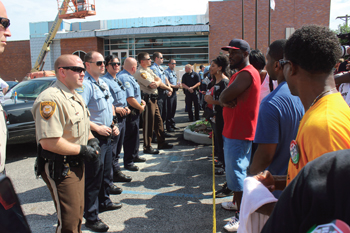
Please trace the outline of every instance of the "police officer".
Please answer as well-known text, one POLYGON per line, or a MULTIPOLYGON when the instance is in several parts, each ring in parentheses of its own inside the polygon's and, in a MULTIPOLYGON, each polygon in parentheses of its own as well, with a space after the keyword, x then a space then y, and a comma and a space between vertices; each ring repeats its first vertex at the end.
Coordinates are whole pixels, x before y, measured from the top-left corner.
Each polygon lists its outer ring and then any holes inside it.
POLYGON ((84 160, 91 161, 98 161, 98 155, 100 151, 97 139, 93 137, 90 131, 89 117, 89 113, 81 96, 74 90, 82 86, 85 68, 82 61, 78 56, 72 55, 62 55, 55 62, 55 69, 57 80, 54 85, 41 93, 37 98, 33 106, 32 111, 35 121, 37 144, 38 142, 37 176, 41 175, 49 189, 55 205, 58 219, 57 232, 81 232, 81 225, 83 216, 84 204, 84 160))
MULTIPOLYGON (((162 54, 159 52, 154 52, 153 54, 153 58, 154 62, 150 67, 150 69, 154 72, 156 76, 160 78, 163 84, 168 85, 169 82, 166 76, 163 67, 160 65, 163 64, 164 59, 162 54)), ((169 93, 169 90, 163 89, 159 87, 158 88, 158 98, 157 102, 161 117, 164 123, 166 122, 167 112, 167 96, 169 96, 173 93, 169 93)))
POLYGON ((152 140, 152 134, 154 130, 157 137, 158 149, 169 149, 174 146, 165 142, 164 128, 162 119, 160 115, 159 109, 157 104, 158 92, 157 88, 159 87, 168 91, 172 93, 172 88, 165 85, 154 73, 149 67, 151 64, 151 59, 148 53, 142 52, 138 55, 138 59, 140 66, 134 75, 135 78, 138 82, 143 93, 143 98, 146 104, 146 108, 143 117, 143 130, 144 144, 143 148, 144 153, 154 154, 158 154, 160 152, 156 149, 152 148, 151 144, 152 140))
POLYGON ((139 127, 140 115, 144 110, 145 106, 145 102, 141 98, 140 86, 136 81, 132 75, 135 74, 137 67, 137 61, 133 58, 126 58, 123 65, 124 70, 119 73, 116 77, 122 81, 126 89, 126 93, 127 101, 128 105, 131 110, 131 114, 128 115, 126 119, 126 130, 124 142, 123 146, 124 150, 124 168, 131 171, 137 171, 140 169, 133 162, 145 162, 146 159, 139 157, 139 146, 140 142, 139 135, 139 127))
POLYGON ((175 126, 175 122, 174 117, 176 112, 177 102, 177 96, 176 91, 178 90, 179 86, 177 83, 177 78, 175 70, 176 65, 176 61, 174 59, 170 59, 168 66, 169 66, 165 71, 166 76, 169 81, 170 85, 173 89, 172 95, 171 95, 167 97, 167 111, 166 128, 168 132, 174 132, 175 129, 179 129, 175 126))
MULTIPOLYGON (((5 167, 6 153, 7 133, 7 129, 5 120, 4 115, 4 111, 0 103, 0 115, 1 113, 0 120, 0 128, 2 129, 0 132, 0 155, 1 153, 0 160, 0 175, 1 173, 5 174, 5 167)), ((0 27, 0 37, 2 41, 6 41, 6 38, 11 36, 11 33, 9 28, 10 24, 10 20, 8 19, 8 26, 6 27, 0 27)), ((0 17, 2 17, 6 22, 7 16, 8 18, 6 11, 5 7, 1 1, 0 2, 0 17)), ((4 51, 6 44, 7 43, 2 43, 0 46, 0 53, 1 55, 4 51)))
POLYGON ((193 70, 191 65, 187 64, 185 67, 185 73, 182 78, 182 84, 185 94, 185 102, 187 107, 189 119, 189 121, 193 121, 192 101, 194 103, 195 113, 195 120, 199 120, 199 106, 197 94, 198 88, 200 85, 200 79, 199 75, 195 72, 193 70))
POLYGON ((110 173, 111 175, 112 157, 111 136, 119 134, 118 128, 113 123, 113 117, 114 109, 113 104, 113 99, 107 85, 99 76, 103 74, 105 69, 105 61, 103 56, 97 52, 93 51, 87 53, 84 58, 86 69, 83 86, 79 92, 82 96, 91 114, 90 125, 92 133, 100 142, 101 153, 98 161, 86 163, 85 196, 85 210, 84 217, 86 220, 85 226, 95 231, 101 232, 106 231, 110 228, 98 218, 98 214, 104 211, 113 210, 121 208, 121 204, 112 202, 109 197, 110 189, 114 193, 122 192, 118 187, 109 185, 112 183, 110 173))
POLYGON ((111 93, 114 100, 113 104, 115 109, 116 114, 113 122, 118 124, 120 134, 116 136, 112 136, 112 156, 113 154, 112 162, 111 177, 114 182, 131 182, 132 178, 122 173, 119 164, 119 155, 121 151, 124 140, 125 132, 125 126, 126 118, 131 112, 127 105, 125 88, 123 84, 115 75, 120 71, 120 63, 118 58, 113 55, 109 55, 105 57, 106 64, 106 68, 107 72, 102 78, 108 85, 111 93))

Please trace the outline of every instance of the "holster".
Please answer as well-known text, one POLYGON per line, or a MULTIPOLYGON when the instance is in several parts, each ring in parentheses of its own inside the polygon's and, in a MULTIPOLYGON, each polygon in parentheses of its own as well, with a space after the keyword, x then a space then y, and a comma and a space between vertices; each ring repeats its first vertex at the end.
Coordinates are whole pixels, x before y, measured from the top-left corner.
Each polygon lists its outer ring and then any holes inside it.
POLYGON ((149 100, 150 95, 145 93, 141 92, 141 97, 146 103, 147 104, 149 100))
POLYGON ((78 166, 82 165, 82 161, 80 157, 78 156, 65 156, 45 150, 40 146, 38 146, 38 161, 43 161, 42 169, 40 173, 44 170, 44 166, 47 161, 49 164, 49 174, 52 179, 56 181, 62 179, 67 176, 70 172, 70 168, 73 164, 73 166, 78 166))
POLYGON ((47 161, 41 156, 42 148, 40 144, 38 144, 37 149, 37 157, 35 161, 34 167, 34 171, 36 178, 38 178, 40 177, 42 172, 44 171, 45 164, 47 161))

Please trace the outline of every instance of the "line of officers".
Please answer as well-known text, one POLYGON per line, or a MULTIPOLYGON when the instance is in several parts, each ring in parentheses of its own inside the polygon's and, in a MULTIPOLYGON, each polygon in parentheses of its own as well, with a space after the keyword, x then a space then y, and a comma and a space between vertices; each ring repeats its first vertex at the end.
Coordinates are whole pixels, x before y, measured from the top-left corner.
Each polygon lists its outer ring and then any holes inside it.
POLYGON ((137 61, 133 58, 127 58, 124 62, 123 68, 120 72, 120 62, 118 58, 112 55, 104 57, 96 51, 91 51, 85 55, 84 62, 76 55, 62 55, 55 62, 55 69, 57 80, 55 84, 40 94, 33 105, 32 111, 35 121, 38 146, 38 154, 35 167, 36 175, 42 177, 49 189, 56 208, 58 220, 56 232, 81 232, 82 221, 84 216, 86 227, 97 232, 106 232, 109 228, 98 216, 100 212, 118 209, 122 207, 121 203, 111 201, 110 194, 119 194, 123 191, 112 182, 130 182, 132 178, 122 173, 118 162, 120 153, 123 145, 124 151, 124 168, 131 171, 139 171, 136 162, 143 162, 147 160, 139 156, 139 122, 140 116, 143 112, 143 153, 158 154, 160 149, 170 149, 174 146, 165 141, 164 121, 168 131, 173 132, 176 128, 174 118, 176 107, 176 91, 179 87, 175 71, 176 61, 172 59, 169 63, 169 67, 166 71, 160 66, 163 62, 162 54, 158 52, 153 54, 154 63, 151 67, 152 61, 148 53, 140 53, 137 57, 140 66, 137 70, 137 61), (158 144, 158 149, 152 147, 151 143, 154 135, 158 144))

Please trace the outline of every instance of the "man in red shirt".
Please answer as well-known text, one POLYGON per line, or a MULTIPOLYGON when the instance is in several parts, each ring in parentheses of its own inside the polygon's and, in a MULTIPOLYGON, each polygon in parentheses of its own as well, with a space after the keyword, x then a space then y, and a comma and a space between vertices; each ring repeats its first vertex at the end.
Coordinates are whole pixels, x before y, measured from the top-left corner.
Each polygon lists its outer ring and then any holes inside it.
POLYGON ((222 203, 222 207, 227 210, 237 210, 236 215, 232 219, 224 228, 229 231, 237 231, 239 224, 238 218, 243 190, 243 181, 246 177, 246 171, 250 161, 252 145, 254 138, 256 129, 259 107, 260 86, 261 86, 260 76, 258 72, 249 62, 250 45, 245 41, 240 39, 234 39, 230 41, 229 46, 221 48, 229 53, 230 68, 238 70, 231 78, 228 87, 220 94, 220 101, 223 106, 224 131, 222 132, 224 141, 224 153, 226 168, 226 176, 228 188, 234 192, 233 202, 226 202, 222 203))

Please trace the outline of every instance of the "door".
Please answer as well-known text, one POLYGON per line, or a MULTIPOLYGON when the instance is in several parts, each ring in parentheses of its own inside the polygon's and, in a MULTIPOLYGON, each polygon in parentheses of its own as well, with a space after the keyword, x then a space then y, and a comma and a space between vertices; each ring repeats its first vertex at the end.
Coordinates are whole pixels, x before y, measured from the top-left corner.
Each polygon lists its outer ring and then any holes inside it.
POLYGON ((128 50, 111 50, 110 53, 110 55, 115 55, 117 58, 118 56, 118 58, 121 63, 122 66, 124 64, 124 60, 128 57, 128 50))

